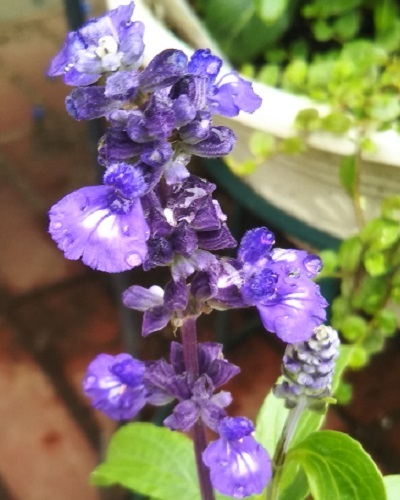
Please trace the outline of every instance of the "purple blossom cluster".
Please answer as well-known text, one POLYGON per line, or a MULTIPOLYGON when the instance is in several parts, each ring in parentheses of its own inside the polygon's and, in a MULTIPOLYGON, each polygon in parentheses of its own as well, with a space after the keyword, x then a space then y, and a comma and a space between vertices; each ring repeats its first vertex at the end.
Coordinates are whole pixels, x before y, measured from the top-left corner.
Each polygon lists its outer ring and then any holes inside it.
POLYGON ((143 24, 131 21, 135 4, 130 3, 87 23, 79 30, 69 34, 59 54, 53 59, 48 72, 50 76, 62 76, 65 82, 74 87, 66 102, 67 112, 77 120, 106 118, 108 127, 98 146, 98 160, 104 171, 102 185, 84 187, 66 196, 51 208, 49 232, 67 259, 80 259, 91 268, 110 273, 117 273, 141 266, 145 271, 161 266, 170 269, 170 279, 164 287, 153 286, 148 289, 134 284, 123 293, 124 306, 143 312, 142 334, 146 336, 171 324, 175 330, 182 328, 182 343, 172 342, 169 362, 163 359, 145 363, 124 354, 116 356, 101 354, 89 365, 83 388, 94 406, 116 421, 133 419, 145 404, 160 405, 175 402, 174 410, 163 422, 169 429, 187 431, 200 421, 220 436, 203 451, 203 462, 209 468, 212 485, 221 492, 239 498, 262 492, 271 475, 271 465, 266 451, 254 440, 252 423, 244 417, 229 417, 225 409, 232 402, 230 393, 217 390, 239 372, 239 368, 224 360, 220 344, 202 343, 194 347, 195 361, 188 362, 185 322, 193 321, 204 312, 256 306, 266 329, 288 343, 305 342, 325 319, 326 303, 313 280, 321 269, 321 259, 304 251, 273 248, 275 237, 266 227, 247 231, 240 244, 236 258, 228 258, 214 252, 234 247, 236 243, 226 224, 226 216, 213 196, 215 185, 190 173, 188 165, 192 155, 208 158, 229 154, 236 138, 230 128, 213 124, 213 114, 232 117, 243 111, 253 113, 262 102, 250 84, 234 72, 221 75, 222 61, 207 50, 196 50, 190 59, 181 50, 165 49, 143 69, 143 24))

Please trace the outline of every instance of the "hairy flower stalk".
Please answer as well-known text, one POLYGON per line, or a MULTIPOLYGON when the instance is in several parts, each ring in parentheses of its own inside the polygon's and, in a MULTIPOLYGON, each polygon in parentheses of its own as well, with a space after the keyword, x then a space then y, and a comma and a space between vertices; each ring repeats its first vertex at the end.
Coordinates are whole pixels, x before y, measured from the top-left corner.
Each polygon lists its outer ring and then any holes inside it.
MULTIPOLYGON (((323 339, 318 328, 326 318, 326 303, 314 281, 322 266, 321 259, 302 250, 274 248, 275 236, 265 227, 249 230, 240 242, 236 258, 225 257, 220 252, 237 246, 219 204, 213 196, 215 185, 192 174, 189 169, 192 154, 206 159, 224 156, 232 150, 236 139, 231 128, 213 125, 214 114, 232 118, 242 112, 253 113, 262 103, 250 84, 234 72, 221 75, 222 61, 207 49, 197 50, 189 57, 180 50, 166 48, 143 68, 143 23, 132 20, 135 5, 131 2, 92 20, 68 35, 62 48, 50 64, 49 76, 60 76, 73 88, 66 100, 67 112, 78 121, 105 117, 108 127, 98 146, 98 162, 105 169, 101 184, 81 188, 67 195, 50 209, 49 233, 67 259, 80 260, 93 269, 109 273, 118 273, 140 266, 146 271, 164 266, 170 271, 167 283, 146 288, 133 284, 123 293, 122 300, 126 307, 143 312, 142 333, 144 337, 171 325, 174 331, 181 329, 181 342, 171 342, 169 358, 143 362, 125 354, 114 356, 100 353, 89 366, 82 388, 95 408, 116 420, 132 420, 145 404, 159 406, 175 402, 172 412, 163 422, 168 429, 193 433, 202 500, 214 500, 213 488, 225 495, 241 498, 262 493, 271 477, 271 463, 266 450, 255 440, 253 423, 244 417, 229 417, 226 409, 232 401, 231 393, 218 389, 241 370, 223 357, 221 344, 197 341, 196 320, 202 313, 235 308, 256 307, 266 330, 295 347, 288 349, 284 362, 287 381, 276 392, 282 394, 289 407, 318 406, 327 395, 330 361, 321 354, 323 339), (208 444, 206 440, 205 426, 219 436, 208 444), (321 361, 316 369, 313 359, 321 361)), ((293 433, 297 416, 286 430, 286 440, 293 433)))
POLYGON ((340 342, 337 332, 329 326, 322 325, 314 329, 311 338, 304 342, 288 345, 285 352, 282 365, 283 381, 275 385, 273 392, 276 397, 284 399, 285 405, 289 411, 284 427, 273 458, 274 478, 268 489, 268 500, 276 500, 278 496, 278 488, 286 455, 300 418, 304 410, 308 409, 320 413, 324 413, 328 403, 334 402, 332 395, 332 381, 335 365, 335 361, 339 353, 340 342))

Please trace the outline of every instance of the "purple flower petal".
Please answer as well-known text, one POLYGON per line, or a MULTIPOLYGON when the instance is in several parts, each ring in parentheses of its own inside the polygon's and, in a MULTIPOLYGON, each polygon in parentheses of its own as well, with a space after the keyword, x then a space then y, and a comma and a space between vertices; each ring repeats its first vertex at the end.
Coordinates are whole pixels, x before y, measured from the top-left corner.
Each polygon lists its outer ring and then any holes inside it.
POLYGON ((266 451, 251 435, 253 429, 248 420, 242 417, 226 418, 222 420, 219 428, 221 437, 208 445, 203 454, 203 461, 210 469, 210 476, 212 484, 220 493, 234 497, 239 498, 262 493, 272 475, 272 471, 270 459, 266 451))
POLYGON ((133 285, 123 292, 122 299, 125 306, 129 308, 143 312, 154 307, 158 306, 162 306, 164 301, 164 293, 163 289, 158 286, 153 286, 148 289, 144 288, 140 286, 133 285))
POLYGON ((151 333, 161 330, 167 326, 172 316, 171 312, 167 310, 164 306, 159 306, 146 310, 143 317, 142 330, 142 336, 147 336, 151 333))
POLYGON ((93 186, 80 189, 68 195, 52 207, 49 213, 50 220, 49 231, 52 237, 68 259, 75 260, 81 258, 84 263, 90 267, 107 272, 121 272, 137 266, 143 262, 147 252, 146 241, 149 235, 149 229, 144 218, 142 207, 139 199, 130 200, 123 203, 116 195, 114 188, 107 186, 93 186))
POLYGON ((235 71, 224 76, 219 83, 215 94, 209 95, 208 100, 209 105, 212 112, 223 116, 232 117, 237 116, 241 110, 252 113, 261 106, 262 100, 254 91, 251 83, 240 77, 235 71))
POLYGON ((90 87, 79 87, 73 90, 69 96, 65 99, 66 109, 70 116, 77 120, 89 120, 99 118, 106 115, 118 106, 118 102, 106 97, 104 93, 104 87, 100 86, 92 86, 90 87))
POLYGON ((86 395, 92 399, 92 405, 114 420, 127 420, 134 417, 146 403, 145 389, 143 383, 143 376, 145 371, 145 367, 144 363, 131 357, 129 354, 120 354, 116 356, 112 356, 107 354, 101 354, 92 361, 88 367, 86 376, 83 382, 83 388, 86 395))
POLYGON ((174 49, 167 49, 156 55, 142 72, 139 78, 140 85, 142 92, 151 93, 164 87, 168 87, 172 85, 181 77, 186 73, 187 67, 187 57, 182 51, 174 49))
POLYGON ((212 127, 207 138, 195 144, 182 143, 182 147, 187 153, 208 158, 225 156, 230 153, 236 140, 236 137, 232 130, 227 127, 221 126, 217 127, 212 127))
POLYGON ((172 430, 180 430, 186 432, 190 430, 195 423, 198 418, 199 414, 199 410, 197 406, 194 402, 190 400, 186 400, 178 404, 174 409, 172 414, 163 421, 164 425, 172 430))

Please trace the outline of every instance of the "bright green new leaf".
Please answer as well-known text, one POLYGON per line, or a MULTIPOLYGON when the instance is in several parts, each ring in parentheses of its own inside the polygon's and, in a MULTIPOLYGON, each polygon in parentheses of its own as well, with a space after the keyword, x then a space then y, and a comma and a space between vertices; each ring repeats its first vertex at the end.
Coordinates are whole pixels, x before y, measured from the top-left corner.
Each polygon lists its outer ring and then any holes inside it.
POLYGON ((100 486, 107 486, 118 484, 141 494, 162 500, 174 500, 181 498, 187 500, 200 500, 201 496, 199 489, 192 441, 184 435, 177 432, 173 432, 165 427, 158 427, 150 423, 133 423, 120 428, 112 438, 105 462, 99 465, 92 474, 91 478, 93 483, 100 486))
POLYGON ((353 194, 356 180, 355 165, 355 155, 350 155, 352 156, 343 157, 340 164, 339 177, 342 185, 351 197, 353 194))
POLYGON ((387 496, 387 500, 398 500, 400 495, 400 475, 388 475, 383 478, 387 496))
POLYGON ((287 461, 293 461, 301 465, 307 477, 312 497, 316 500, 386 500, 385 489, 382 476, 371 458, 363 449, 360 444, 349 436, 335 431, 321 431, 311 434, 294 448, 290 450, 287 456, 287 461))

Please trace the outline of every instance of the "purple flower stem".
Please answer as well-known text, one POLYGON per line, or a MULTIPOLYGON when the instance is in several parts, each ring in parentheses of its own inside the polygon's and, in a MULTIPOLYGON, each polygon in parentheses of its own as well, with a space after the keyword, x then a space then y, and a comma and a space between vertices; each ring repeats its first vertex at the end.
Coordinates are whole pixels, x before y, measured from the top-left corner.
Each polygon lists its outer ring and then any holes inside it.
MULTIPOLYGON (((207 446, 207 442, 204 425, 199 417, 194 426, 194 446, 197 469, 199 480, 202 500, 215 500, 213 488, 210 481, 209 472, 202 460, 202 454, 207 446)), ((184 358, 186 370, 193 374, 194 378, 199 377, 199 371, 196 323, 195 318, 189 317, 184 320, 181 328, 181 332, 184 358)))

